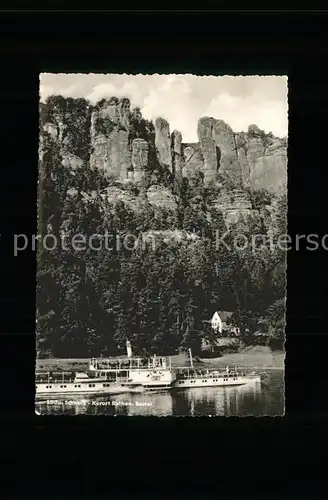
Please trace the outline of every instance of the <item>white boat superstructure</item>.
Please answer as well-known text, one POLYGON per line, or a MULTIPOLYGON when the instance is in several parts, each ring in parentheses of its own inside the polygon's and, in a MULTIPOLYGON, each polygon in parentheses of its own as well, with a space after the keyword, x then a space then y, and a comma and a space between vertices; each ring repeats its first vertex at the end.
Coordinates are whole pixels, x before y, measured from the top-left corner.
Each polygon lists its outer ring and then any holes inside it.
POLYGON ((261 380, 259 375, 252 374, 246 375, 234 370, 227 369, 229 370, 223 373, 213 371, 206 374, 201 374, 194 372, 177 379, 174 385, 175 388, 179 388, 208 387, 214 387, 235 386, 244 385, 249 383, 260 382, 261 380))
POLYGON ((151 359, 146 361, 141 358, 130 358, 126 363, 124 360, 120 360, 117 364, 112 362, 112 360, 99 358, 99 359, 93 358, 90 362, 89 370, 98 374, 105 373, 109 379, 119 377, 124 377, 126 380, 126 385, 131 387, 141 385, 146 388, 169 388, 175 380, 176 376, 170 365, 170 358, 153 356, 151 359))
POLYGON ((66 372, 62 372, 58 373, 36 373, 36 397, 64 396, 83 395, 92 395, 119 394, 127 392, 142 392, 142 386, 131 388, 125 385, 125 381, 117 379, 114 381, 110 381, 103 377, 91 377, 86 374, 81 372, 74 374, 66 372))
POLYGON ((102 374, 110 378, 124 377, 126 380, 126 386, 132 388, 136 386, 141 386, 148 389, 158 389, 171 388, 173 383, 176 379, 176 374, 171 365, 171 358, 167 357, 159 357, 155 355, 150 358, 133 357, 130 342, 127 342, 127 358, 116 361, 114 361, 109 358, 94 358, 90 360, 89 370, 93 372, 98 376, 102 374))

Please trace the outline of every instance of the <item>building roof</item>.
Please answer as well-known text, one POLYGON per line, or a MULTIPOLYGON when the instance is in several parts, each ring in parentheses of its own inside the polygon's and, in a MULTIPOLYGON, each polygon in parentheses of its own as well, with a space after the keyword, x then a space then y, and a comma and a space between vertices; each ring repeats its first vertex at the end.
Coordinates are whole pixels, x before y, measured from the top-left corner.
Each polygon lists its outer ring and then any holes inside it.
POLYGON ((226 322, 228 318, 229 319, 233 314, 233 312, 225 311, 218 311, 218 313, 220 317, 222 322, 226 322))

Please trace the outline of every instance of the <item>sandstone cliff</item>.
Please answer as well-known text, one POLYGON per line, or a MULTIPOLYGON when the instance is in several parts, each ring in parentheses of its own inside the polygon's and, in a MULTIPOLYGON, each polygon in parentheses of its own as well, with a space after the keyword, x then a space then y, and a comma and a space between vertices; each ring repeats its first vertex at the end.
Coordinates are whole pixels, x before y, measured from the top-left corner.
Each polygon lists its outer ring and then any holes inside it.
POLYGON ((180 132, 175 130, 171 135, 168 122, 162 118, 156 118, 154 125, 143 119, 139 110, 132 110, 128 99, 113 98, 102 101, 93 107, 83 99, 64 99, 59 96, 53 96, 41 108, 41 125, 40 158, 42 154, 42 133, 48 134, 59 146, 63 166, 73 172, 83 169, 99 170, 108 182, 108 189, 104 193, 109 199, 123 201, 134 210, 143 199, 153 206, 175 211, 181 200, 181 193, 187 184, 193 189, 192 197, 199 196, 204 203, 221 211, 227 223, 260 216, 258 209, 253 206, 248 191, 265 190, 276 196, 285 195, 287 187, 287 141, 265 133, 252 124, 246 132, 234 133, 229 125, 222 120, 209 117, 200 117, 197 128, 198 142, 191 144, 184 143, 180 132), (134 191, 125 187, 135 185, 134 191))

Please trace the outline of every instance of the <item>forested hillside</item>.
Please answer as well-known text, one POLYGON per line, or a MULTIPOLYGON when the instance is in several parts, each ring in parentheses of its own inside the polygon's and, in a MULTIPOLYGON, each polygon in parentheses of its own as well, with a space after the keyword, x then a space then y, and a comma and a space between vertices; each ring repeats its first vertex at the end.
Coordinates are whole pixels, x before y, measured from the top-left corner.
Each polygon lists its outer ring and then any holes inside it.
MULTIPOLYGON (((285 290, 286 253, 276 247, 249 245, 244 249, 233 244, 234 238, 242 233, 250 242, 252 235, 286 234, 286 195, 252 187, 249 183, 234 185, 237 177, 219 168, 208 182, 208 170, 203 173, 200 166, 192 170, 186 151, 196 145, 181 145, 186 154, 180 158, 174 143, 177 134, 171 136, 171 160, 165 161, 167 153, 161 140, 163 126, 143 120, 140 111, 113 97, 106 117, 98 115, 107 102, 93 106, 84 99, 66 99, 56 95, 40 105, 40 138, 38 232, 43 239, 49 233, 61 243, 50 251, 40 242, 37 254, 37 350, 39 356, 79 357, 120 354, 125 351, 125 339, 132 340, 135 352, 172 354, 180 349, 192 347, 196 355, 200 350, 202 338, 212 339, 209 326, 206 322, 217 309, 233 312, 232 323, 240 328, 242 341, 253 344, 256 340, 255 332, 267 333, 267 343, 274 349, 281 349, 284 341, 285 290), (93 234, 93 250, 88 244, 79 250, 69 243, 74 235, 83 235, 87 240, 93 234), (95 156, 100 139, 107 149, 104 169, 95 156), (241 192, 248 205, 242 210, 236 201, 241 192), (135 235, 135 245, 122 243, 126 235, 135 235), (225 244, 218 244, 218 237, 226 233, 225 244), (105 249, 104 234, 108 242, 105 249)), ((207 166, 205 150, 197 151, 207 166)))

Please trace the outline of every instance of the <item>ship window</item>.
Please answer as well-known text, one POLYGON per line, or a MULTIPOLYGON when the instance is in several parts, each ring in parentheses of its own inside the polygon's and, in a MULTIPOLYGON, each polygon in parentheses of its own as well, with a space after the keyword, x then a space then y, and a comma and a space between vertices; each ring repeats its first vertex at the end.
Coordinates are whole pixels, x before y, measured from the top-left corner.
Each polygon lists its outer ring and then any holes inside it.
POLYGON ((92 387, 92 384, 89 384, 89 387, 92 387))
POLYGON ((81 387, 81 385, 78 385, 78 387, 81 387))
POLYGON ((75 385, 74 385, 75 388, 79 386, 75 385))
POLYGON ((207 380, 204 381, 207 382, 207 380))

